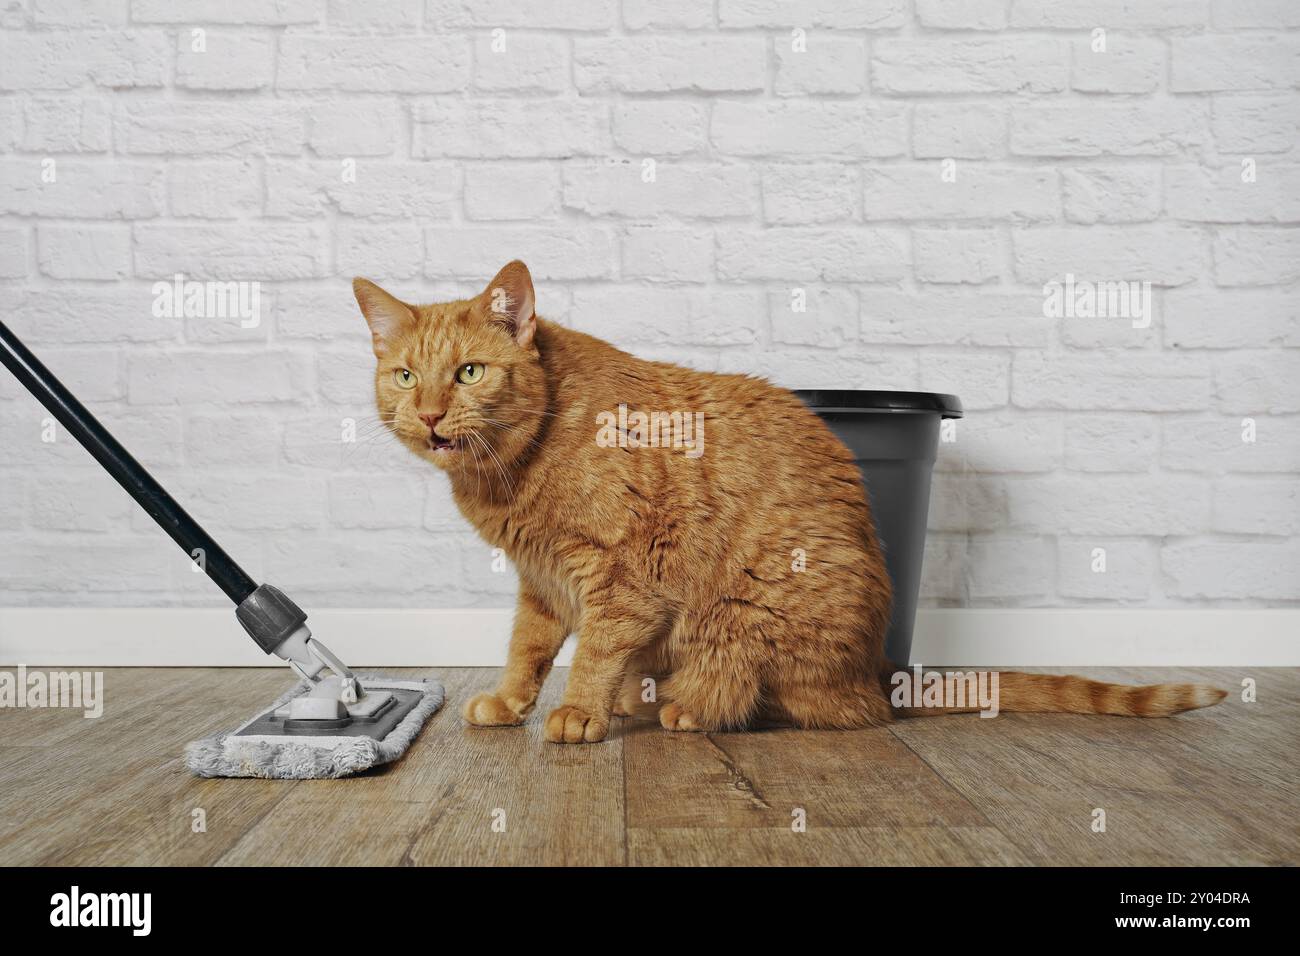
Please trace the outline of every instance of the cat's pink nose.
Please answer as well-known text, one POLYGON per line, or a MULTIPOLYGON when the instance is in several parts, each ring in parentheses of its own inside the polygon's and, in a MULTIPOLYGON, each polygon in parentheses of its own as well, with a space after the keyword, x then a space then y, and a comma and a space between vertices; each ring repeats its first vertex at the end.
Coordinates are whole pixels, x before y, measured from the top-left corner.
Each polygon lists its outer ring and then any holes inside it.
POLYGON ((439 413, 435 414, 427 413, 422 413, 417 416, 429 429, 431 434, 434 432, 435 427, 442 419, 446 413, 439 413))

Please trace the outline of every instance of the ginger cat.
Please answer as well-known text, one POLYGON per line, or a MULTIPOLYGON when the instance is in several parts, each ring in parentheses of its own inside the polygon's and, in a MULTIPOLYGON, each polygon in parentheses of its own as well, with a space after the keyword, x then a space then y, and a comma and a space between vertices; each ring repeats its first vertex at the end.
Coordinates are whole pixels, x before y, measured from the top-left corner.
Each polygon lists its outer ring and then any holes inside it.
MULTIPOLYGON (((883 652, 892 592, 858 469, 841 441, 791 393, 753 377, 705 373, 635 358, 591 336, 537 318, 530 273, 514 260, 474 299, 422 306, 407 305, 364 278, 352 283, 378 358, 374 388, 381 419, 411 451, 448 473, 457 507, 491 545, 504 549, 519 570, 520 592, 507 663, 496 692, 476 695, 464 708, 465 719, 475 725, 518 725, 529 713, 565 637, 576 631, 578 643, 562 704, 545 719, 546 740, 575 744, 604 740, 612 717, 638 707, 644 675, 657 677, 658 719, 664 728, 681 731, 744 728, 761 719, 810 728, 854 728, 887 723, 895 716, 886 688, 892 669, 883 652), (636 442, 599 440, 623 405, 624 423, 635 411, 681 413, 680 421, 703 421, 703 433, 675 447, 636 447, 636 442), (806 570, 791 567, 795 548, 806 553, 806 570)), ((1121 686, 1074 678, 1002 673, 1000 709, 1159 716, 1216 703, 1224 692, 1198 685, 1121 686)))

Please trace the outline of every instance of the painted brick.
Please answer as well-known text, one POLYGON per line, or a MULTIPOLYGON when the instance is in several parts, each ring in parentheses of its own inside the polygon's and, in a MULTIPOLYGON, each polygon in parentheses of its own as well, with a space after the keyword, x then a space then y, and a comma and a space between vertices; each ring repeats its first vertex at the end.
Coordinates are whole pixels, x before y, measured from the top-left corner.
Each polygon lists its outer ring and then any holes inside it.
POLYGON ((1167 156, 1181 153, 1203 144, 1207 140, 1205 108, 1200 102, 1180 102, 1158 107, 1143 104, 1101 105, 1035 105, 1014 107, 1011 114, 1010 138, 1011 152, 1016 155, 1053 157, 1100 156, 1167 156))
POLYGON ((425 483, 412 476, 374 476, 359 479, 355 475, 330 479, 328 488, 330 521, 336 528, 388 528, 409 529, 419 524, 423 513, 426 490, 425 483))
POLYGON ((125 101, 119 103, 114 114, 114 143, 120 153, 154 155, 191 155, 206 159, 221 155, 243 158, 250 154, 298 154, 305 140, 305 119, 301 108, 286 102, 229 103, 204 100, 185 104, 125 101))
POLYGON ((714 3, 710 0, 624 0, 622 7, 624 23, 630 29, 697 29, 714 25, 714 3))
POLYGON ((925 390, 946 393, 959 391, 964 407, 972 411, 999 408, 1008 404, 1010 393, 1011 359, 1004 354, 969 351, 950 353, 927 351, 920 356, 920 377, 925 390))
POLYGON ((131 239, 129 226, 91 226, 52 225, 37 227, 37 264, 41 274, 56 279, 118 280, 127 277, 131 271, 131 239))
POLYGON ((1248 414, 1282 413, 1300 411, 1300 350, 1274 350, 1261 352, 1243 351, 1235 352, 1218 360, 1215 369, 1215 396, 1221 411, 1248 414))
POLYGON ((878 92, 898 94, 1052 92, 1063 90, 1068 84, 1069 47, 1061 41, 1039 38, 1016 37, 1004 39, 881 39, 872 44, 871 85, 878 92))
POLYGON ((464 169, 464 203, 467 217, 476 220, 531 220, 552 218, 560 212, 560 174, 551 164, 530 163, 466 165, 464 169))
POLYGON ((1000 272, 1002 244, 998 231, 991 229, 926 229, 912 230, 913 268, 918 281, 932 283, 966 283, 979 284, 996 279, 1000 272))
POLYGON ((1069 28, 1088 29, 1103 24, 1109 29, 1163 28, 1178 27, 1203 27, 1209 22, 1208 0, 1091 0, 1086 6, 1070 0, 1012 0, 1010 18, 1011 27, 1036 28, 1069 28))
POLYGON ((170 41, 164 32, 155 30, 123 31, 0 32, 0 91, 70 90, 87 83, 109 88, 160 87, 164 85, 172 52, 170 41))
POLYGON ((567 87, 570 71, 567 41, 563 37, 518 34, 504 38, 503 48, 494 36, 480 36, 474 43, 474 87, 479 90, 494 92, 559 92, 567 87))
POLYGON ((777 39, 775 43, 776 69, 774 88, 778 95, 793 96, 812 94, 858 94, 864 91, 866 84, 867 47, 865 41, 854 38, 814 35, 796 51, 793 44, 777 39))
POLYGON ((535 279, 567 280, 610 277, 613 272, 618 247, 612 233, 604 228, 512 227, 439 227, 425 230, 424 275, 434 278, 463 278, 486 283, 511 257, 524 259, 535 279))
POLYGON ((341 223, 336 232, 336 270, 345 275, 363 275, 377 280, 402 278, 406 280, 417 275, 424 260, 424 249, 420 225, 413 222, 375 224, 341 223))
POLYGON ((676 229, 654 226, 643 228, 630 228, 623 237, 621 275, 623 279, 641 279, 654 282, 708 282, 714 275, 714 244, 712 234, 698 229, 676 229))
POLYGON ((1211 390, 1211 367, 1202 359, 1191 356, 1152 357, 1136 355, 1113 355, 1073 357, 1053 357, 1027 352, 1015 355, 1012 400, 1018 407, 1093 410, 1174 411, 1202 409, 1208 406, 1211 390))
POLYGON ((1161 568, 1168 581, 1166 592, 1176 597, 1187 599, 1242 599, 1255 600, 1288 599, 1294 594, 1294 570, 1300 563, 1300 545, 1292 541, 1219 542, 1202 540, 1167 544, 1160 550, 1161 568))
POLYGON ((111 113, 108 105, 104 100, 59 96, 36 96, 28 99, 23 107, 21 144, 24 151, 46 153, 90 153, 108 151, 111 140, 111 113))
POLYGON ((261 0, 130 0, 130 13, 132 22, 179 24, 201 22, 249 25, 287 25, 320 23, 325 13, 323 0, 278 0, 269 4, 261 0))
POLYGON ((654 217, 665 213, 684 218, 714 218, 747 217, 755 205, 754 198, 758 192, 758 178, 752 168, 731 164, 679 164, 667 162, 655 164, 653 181, 647 181, 644 162, 626 161, 616 162, 569 164, 564 167, 563 178, 564 205, 593 217, 654 217))
POLYGON ((1244 34, 1239 36, 1197 36, 1175 37, 1171 39, 1170 90, 1175 93, 1225 91, 1288 89, 1300 84, 1300 38, 1244 34))
POLYGON ((641 37, 582 38, 574 40, 573 57, 574 82, 579 91, 592 92, 613 90, 638 93, 659 93, 679 91, 724 92, 746 92, 762 90, 766 77, 766 48, 760 37, 729 37, 689 38, 645 36, 641 37))
POLYGON ((962 163, 952 166, 952 177, 944 178, 944 163, 933 162, 928 164, 869 168, 864 171, 863 213, 866 220, 883 219, 951 220, 1000 218, 1015 221, 1044 221, 1058 218, 1060 209, 1060 189, 1056 172, 1049 170, 1031 170, 962 163))
POLYGON ((630 100, 616 103, 613 108, 612 133, 614 143, 620 148, 635 154, 654 155, 676 155, 698 152, 706 148, 708 135, 708 112, 704 103, 679 100, 630 100))
POLYGON ((392 32, 399 33, 418 30, 423 16, 424 0, 391 0, 387 3, 377 4, 364 0, 328 0, 327 16, 331 32, 392 32))
POLYGON ((941 441, 935 466, 938 471, 964 475, 974 472, 987 474, 1051 472, 1062 465, 1063 428, 1060 416, 1051 413, 1031 416, 1001 412, 989 412, 953 423, 954 441, 941 441))
POLYGON ((323 275, 327 267, 326 231, 319 225, 295 225, 263 224, 252 230, 239 224, 201 225, 139 224, 134 229, 136 275, 153 279, 169 277, 178 272, 201 279, 258 280, 298 279, 323 275))
POLYGON ((1005 156, 1007 148, 1008 115, 1004 108, 973 103, 951 104, 922 102, 915 106, 913 117, 913 154, 918 158, 993 159, 1005 156))
POLYGON ((902 277, 907 258, 900 234, 888 229, 863 228, 853 229, 790 229, 762 231, 727 229, 717 233, 717 268, 719 277, 730 280, 749 279, 851 281, 886 281, 902 277))
POLYGON ((1043 315, 1043 297, 1037 293, 985 293, 974 290, 940 290, 911 293, 882 289, 865 289, 860 292, 863 324, 862 337, 865 342, 917 346, 932 345, 1012 346, 1042 348, 1052 338, 1053 324, 1043 315))
POLYGON ((399 134, 399 111, 394 103, 340 100, 336 102, 312 105, 308 110, 307 123, 307 143, 317 156, 327 157, 387 156, 394 153, 399 134))
POLYGON ((1244 181, 1245 170, 1236 164, 1215 170, 1199 166, 1169 166, 1164 171, 1165 193, 1165 212, 1170 218, 1203 222, 1228 223, 1277 223, 1300 222, 1300 166, 1265 163, 1254 166, 1252 181, 1244 181))
POLYGON ((714 105, 710 135, 713 146, 721 153, 738 156, 815 156, 844 155, 886 157, 901 155, 906 150, 906 115, 902 107, 894 104, 875 104, 867 106, 858 103, 831 101, 792 101, 772 103, 723 100, 714 105))
POLYGON ((1064 597, 1083 599, 1103 599, 1139 602, 1148 599, 1155 581, 1157 561, 1153 548, 1148 541, 1093 537, 1072 537, 1058 539, 1057 565, 1058 571, 1058 592, 1064 597))
POLYGON ((1193 281, 1201 274, 1204 259, 1201 233, 1193 227, 1140 225, 1131 227, 1098 226, 1085 229, 1049 227, 1013 230, 1012 237, 1014 266, 1018 276, 1025 282, 1063 280, 1067 272, 1094 282, 1121 280, 1128 281, 1149 281, 1157 285, 1178 285, 1193 281))
POLYGON ((1161 172, 1160 167, 1126 165, 1122 166, 1080 166, 1061 170, 1065 218, 1071 222, 1089 225, 1100 223, 1148 222, 1159 218, 1162 207, 1161 172))
POLYGON ((605 286, 575 290, 569 318, 573 327, 627 346, 675 341, 696 345, 741 345, 754 343, 764 310, 761 295, 752 291, 706 290, 605 286))
POLYGON ((276 73, 276 88, 291 91, 322 91, 433 93, 450 92, 468 87, 471 55, 468 44, 462 38, 431 35, 398 37, 331 37, 288 33, 281 38, 276 73))
POLYGON ((1107 475, 1093 474, 1007 479, 1011 527, 1019 530, 1084 535, 1172 535, 1196 533, 1208 524, 1210 513, 1210 491, 1208 483, 1196 477, 1161 475, 1107 475))
POLYGON ((230 161, 178 162, 169 165, 167 173, 167 188, 171 215, 182 218, 231 219, 260 214, 263 203, 262 174, 253 162, 230 161))
POLYGON ((1300 229, 1279 229, 1241 227, 1222 230, 1216 235, 1213 243, 1214 275, 1219 285, 1267 285, 1294 281, 1300 277, 1300 229))
POLYGON ((1295 143, 1300 132, 1300 102, 1293 95, 1216 95, 1213 99, 1211 124, 1215 142, 1220 150, 1253 153, 1288 152, 1295 143))
POLYGON ((1271 348, 1283 346, 1300 346, 1300 304, 1293 295, 1270 289, 1217 290, 1197 287, 1169 290, 1164 297, 1164 344, 1171 348, 1271 348))
POLYGON ((1287 27, 1300 27, 1300 8, 1286 0, 1212 0, 1212 19, 1214 26, 1223 29, 1262 27, 1272 28, 1287 27))
POLYGON ((917 18, 921 25, 928 28, 943 29, 997 31, 1005 28, 1007 24, 1007 4, 1000 0, 917 0, 916 8, 917 18))
POLYGON ((1164 73, 1164 45, 1160 40, 1112 37, 1108 36, 1105 51, 1094 50, 1092 38, 1076 40, 1072 45, 1071 88, 1082 92, 1139 94, 1153 92, 1158 88, 1164 73))
POLYGON ((309 367, 304 357, 285 351, 262 351, 243 354, 231 352, 169 350, 134 353, 127 358, 127 398, 133 404, 159 404, 212 403, 230 405, 282 402, 302 402, 308 398, 309 367))
POLYGON ((717 371, 760 376, 784 388, 866 388, 916 390, 918 386, 917 357, 904 353, 883 354, 879 351, 850 346, 832 351, 821 349, 788 350, 784 352, 727 350, 723 352, 718 363, 717 371))
POLYGON ((21 279, 27 276, 29 248, 28 230, 21 226, 0 227, 0 279, 21 279))
POLYGON ((1292 480, 1281 480, 1265 478, 1231 478, 1217 481, 1212 485, 1213 517, 1213 530, 1233 534, 1253 534, 1287 536, 1300 533, 1300 484, 1292 480))
POLYGON ((564 100, 548 101, 476 100, 472 104, 464 100, 435 100, 418 104, 412 111, 413 132, 412 155, 417 158, 431 158, 444 156, 487 159, 549 157, 556 158, 600 153, 605 140, 608 106, 598 100, 564 100))
POLYGON ((266 213, 268 217, 317 218, 330 206, 347 216, 380 219, 417 218, 427 220, 451 218, 460 184, 458 172, 453 165, 434 162, 406 162, 360 161, 349 165, 346 171, 337 163, 309 164, 273 161, 266 164, 266 213))
POLYGON ((194 467, 254 467, 268 470, 279 460, 280 424, 271 416, 264 414, 223 414, 218 415, 206 414, 193 415, 186 423, 184 430, 184 453, 187 464, 194 467))
POLYGON ((617 20, 618 0, 556 0, 543 7, 519 3, 515 0, 427 0, 425 8, 425 23, 439 27, 528 28, 583 31, 603 31, 613 26, 617 20))
POLYGON ((221 30, 205 30, 201 49, 196 49, 196 39, 186 30, 178 34, 175 81, 177 86, 198 90, 226 90, 249 91, 270 88, 274 75, 274 45, 272 36, 259 33, 221 30))
POLYGON ((888 30, 902 27, 906 17, 906 0, 812 0, 793 11, 784 0, 719 0, 719 24, 724 28, 776 28, 807 27, 855 30, 888 30))
POLYGON ((42 182, 42 164, 36 159, 0 158, 0 180, 5 187, 0 193, 0 213, 56 218, 143 219, 162 214, 165 207, 164 170, 158 166, 134 163, 95 164, 80 160, 54 160, 55 181, 42 182))
POLYGON ((969 566, 968 588, 973 599, 1044 599, 1055 587, 1055 550, 1048 541, 1031 537, 1001 534, 992 534, 973 537, 967 555, 969 566))
POLYGON ((1104 415, 1070 415, 1064 422, 1065 466, 1072 471, 1091 472, 1149 472, 1159 459, 1159 435, 1156 421, 1137 413, 1104 415))
POLYGON ((840 164, 781 164, 765 167, 762 174, 763 212, 765 221, 772 224, 793 225, 860 219, 861 201, 861 177, 857 169, 840 164))
POLYGON ((1300 419, 1288 417, 1242 416, 1201 417, 1165 417, 1161 423, 1161 465, 1168 469, 1193 472, 1292 472, 1300 470, 1300 419), (1251 429, 1245 424, 1248 419, 1253 424, 1254 441, 1246 441, 1251 429))
POLYGON ((13 302, 13 312, 5 320, 21 338, 33 344, 90 344, 172 342, 177 339, 180 327, 177 319, 154 317, 153 309, 154 294, 149 284, 134 286, 115 285, 84 288, 67 286, 46 289, 31 289, 17 294, 13 302))
POLYGON ((768 302, 773 341, 781 343, 827 347, 839 347, 857 338, 859 325, 858 298, 851 290, 825 287, 807 290, 798 301, 803 311, 795 311, 796 300, 787 292, 770 292, 768 302))

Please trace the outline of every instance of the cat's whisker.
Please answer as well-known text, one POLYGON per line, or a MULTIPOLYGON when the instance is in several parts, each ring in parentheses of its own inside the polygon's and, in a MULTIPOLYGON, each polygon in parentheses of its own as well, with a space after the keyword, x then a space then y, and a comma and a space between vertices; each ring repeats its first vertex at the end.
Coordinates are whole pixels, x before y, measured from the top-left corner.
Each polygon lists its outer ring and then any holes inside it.
POLYGON ((519 412, 525 414, 531 414, 541 416, 546 416, 558 418, 563 417, 558 413, 538 408, 527 407, 516 402, 501 405, 493 410, 510 410, 519 412))
POLYGON ((508 432, 514 432, 520 434, 528 445, 540 450, 545 446, 535 437, 523 432, 519 426, 510 423, 489 419, 478 419, 474 424, 483 423, 488 424, 502 429, 508 432))
MULTIPOLYGON (((517 424, 496 419, 476 415, 474 423, 484 423, 499 427, 509 431, 522 431, 522 427, 517 424)), ((535 444, 540 444, 534 439, 529 439, 535 444)))
POLYGON ((485 450, 496 467, 506 488, 513 497, 514 492, 514 486, 507 476, 505 466, 495 451, 483 437, 475 432, 472 431, 465 434, 474 440, 485 450))

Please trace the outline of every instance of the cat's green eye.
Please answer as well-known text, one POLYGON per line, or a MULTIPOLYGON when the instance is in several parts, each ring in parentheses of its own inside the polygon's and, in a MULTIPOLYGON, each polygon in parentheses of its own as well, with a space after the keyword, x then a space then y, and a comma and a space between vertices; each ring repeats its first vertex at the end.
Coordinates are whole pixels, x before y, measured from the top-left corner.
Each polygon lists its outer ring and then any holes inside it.
POLYGON ((481 380, 484 374, 485 366, 480 363, 468 363, 459 367, 456 373, 456 380, 462 384, 469 385, 474 384, 481 380))
POLYGON ((402 368, 394 370, 394 377, 395 383, 399 388, 406 389, 413 389, 416 385, 418 380, 416 374, 407 369, 402 368))

